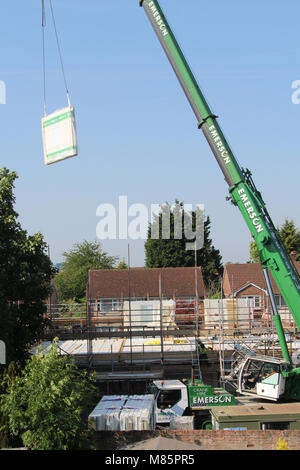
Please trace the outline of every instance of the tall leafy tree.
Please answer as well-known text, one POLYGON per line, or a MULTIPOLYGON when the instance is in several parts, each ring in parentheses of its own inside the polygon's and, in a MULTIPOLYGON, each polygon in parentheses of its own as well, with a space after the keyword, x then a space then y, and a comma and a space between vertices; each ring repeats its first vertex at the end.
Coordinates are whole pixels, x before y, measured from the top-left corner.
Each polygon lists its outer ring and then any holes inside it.
POLYGON ((296 228, 295 224, 293 220, 285 219, 285 221, 281 228, 279 230, 280 235, 289 253, 295 253, 297 262, 298 261, 300 261, 300 229, 296 228))
POLYGON ((255 242, 256 241, 251 241, 249 246, 250 262, 253 263, 258 263, 260 262, 259 251, 255 242))
POLYGON ((65 259, 61 266, 60 271, 56 276, 55 280, 59 296, 61 300, 74 299, 78 301, 85 296, 87 282, 88 270, 93 269, 110 269, 115 267, 118 257, 110 256, 102 250, 100 242, 89 242, 85 240, 81 243, 75 244, 71 250, 63 253, 65 259))
MULTIPOLYGON (((22 441, 20 437, 12 435, 9 430, 9 419, 7 415, 3 414, 2 410, 0 408, 0 449, 12 447, 15 448, 22 446, 22 441)), ((1 395, 6 394, 11 384, 20 373, 20 368, 15 362, 11 362, 0 371, 0 403, 1 401, 1 395)))
POLYGON ((46 323, 44 316, 46 306, 45 302, 51 291, 50 281, 56 271, 46 253, 47 246, 41 233, 30 235, 23 229, 18 221, 18 215, 14 209, 15 200, 14 191, 14 184, 18 174, 3 167, 0 171, 0 339, 6 343, 7 361, 23 361, 26 357, 30 346, 39 340, 46 323))
POLYGON ((6 419, 7 427, 12 435, 21 438, 25 447, 35 450, 73 450, 90 448, 91 444, 90 434, 83 419, 83 411, 89 409, 95 398, 96 390, 93 377, 88 375, 86 371, 80 371, 72 359, 70 363, 68 358, 59 354, 57 342, 55 340, 47 351, 41 349, 27 361, 25 367, 21 373, 8 382, 7 388, 0 401, 1 411, 6 419))
MULTIPOLYGON (((296 260, 300 262, 300 231, 295 225, 294 221, 287 218, 282 226, 277 228, 280 236, 286 248, 289 253, 294 253, 296 256, 296 260)), ((250 244, 250 262, 260 262, 259 253, 258 249, 254 240, 250 244)))
POLYGON ((146 267, 184 267, 195 266, 195 260, 198 267, 201 266, 205 283, 207 288, 216 283, 223 272, 222 259, 219 250, 215 249, 210 235, 211 223, 209 217, 204 218, 204 214, 199 211, 185 211, 183 203, 176 201, 173 207, 168 204, 163 205, 159 214, 154 215, 153 220, 148 229, 148 235, 145 245, 146 267), (198 244, 200 240, 201 249, 198 244))

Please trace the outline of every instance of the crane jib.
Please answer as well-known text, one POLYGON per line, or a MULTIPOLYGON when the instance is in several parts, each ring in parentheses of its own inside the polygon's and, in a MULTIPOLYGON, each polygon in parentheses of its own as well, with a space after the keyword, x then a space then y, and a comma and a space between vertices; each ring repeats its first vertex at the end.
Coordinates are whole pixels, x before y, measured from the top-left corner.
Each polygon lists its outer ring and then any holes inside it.
POLYGON ((150 0, 145 0, 139 3, 144 6, 146 12, 156 32, 176 74, 191 105, 199 122, 199 126, 203 131, 225 177, 225 179, 230 187, 237 186, 239 191, 232 193, 233 200, 242 208, 243 207, 246 220, 251 231, 254 229, 254 234, 260 233, 265 231, 264 224, 260 217, 259 209, 245 190, 244 179, 221 130, 214 119, 217 117, 212 114, 186 62, 164 15, 160 9, 157 2, 150 0), (171 44, 167 45, 168 39, 168 35, 176 48, 171 50, 171 44), (183 71, 186 67, 187 74, 183 71), (242 189, 239 184, 243 184, 242 189))
POLYGON ((290 257, 283 245, 258 191, 256 189, 251 180, 238 163, 218 123, 207 102, 189 65, 157 0, 140 0, 140 4, 144 9, 164 50, 189 102, 198 122, 198 128, 202 130, 229 187, 232 202, 237 205, 258 247, 261 264, 269 269, 284 299, 296 322, 298 328, 300 329, 300 279, 299 274, 290 257))
POLYGON ((169 33, 165 23, 153 1, 148 2, 148 6, 152 14, 154 19, 155 19, 156 23, 160 30, 162 35, 166 37, 169 33))
POLYGON ((240 196, 240 199, 249 217, 257 232, 258 233, 262 232, 264 229, 259 217, 259 216, 255 211, 251 202, 244 188, 241 188, 237 191, 240 196))
POLYGON ((231 157, 230 159, 229 153, 224 144, 214 125, 212 125, 208 127, 208 129, 213 140, 217 148, 217 149, 226 165, 230 163, 231 161, 231 157))

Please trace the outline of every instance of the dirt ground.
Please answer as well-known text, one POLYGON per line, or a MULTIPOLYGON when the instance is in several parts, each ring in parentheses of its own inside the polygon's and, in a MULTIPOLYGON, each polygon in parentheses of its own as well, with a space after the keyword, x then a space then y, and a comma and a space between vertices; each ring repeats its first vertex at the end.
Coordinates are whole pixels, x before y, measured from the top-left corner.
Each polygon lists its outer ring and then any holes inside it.
POLYGON ((97 440, 97 446, 99 450, 175 450, 199 450, 202 448, 199 440, 197 439, 193 443, 184 441, 179 438, 174 437, 170 438, 167 436, 161 435, 157 435, 157 432, 145 431, 132 431, 128 432, 103 432, 99 433, 99 437, 97 440))
POLYGON ((180 441, 176 439, 161 437, 160 436, 154 438, 145 440, 135 444, 128 445, 119 449, 122 450, 176 450, 199 450, 202 448, 196 444, 194 444, 180 441))

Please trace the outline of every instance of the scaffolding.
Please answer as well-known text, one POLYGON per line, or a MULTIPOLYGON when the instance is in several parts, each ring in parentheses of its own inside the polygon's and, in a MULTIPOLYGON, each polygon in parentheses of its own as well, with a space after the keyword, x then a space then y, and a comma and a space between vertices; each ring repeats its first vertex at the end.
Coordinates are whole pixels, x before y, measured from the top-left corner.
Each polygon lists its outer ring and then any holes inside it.
MULTIPOLYGON (((91 299, 81 304, 69 303, 48 306, 47 316, 51 319, 51 324, 44 332, 44 340, 49 341, 58 336, 63 352, 74 356, 78 364, 98 370, 99 381, 126 381, 130 375, 131 380, 152 380, 156 378, 176 378, 190 374, 192 369, 201 379, 203 370, 213 362, 215 373, 213 379, 206 376, 205 380, 215 385, 224 385, 226 376, 235 366, 237 358, 243 349, 266 355, 279 356, 281 352, 271 316, 259 315, 252 303, 241 299, 196 300, 191 298, 171 299, 158 298, 154 299, 106 299, 91 299)), ((291 353, 298 347, 297 329, 292 317, 288 311, 283 311, 283 323, 291 353)))

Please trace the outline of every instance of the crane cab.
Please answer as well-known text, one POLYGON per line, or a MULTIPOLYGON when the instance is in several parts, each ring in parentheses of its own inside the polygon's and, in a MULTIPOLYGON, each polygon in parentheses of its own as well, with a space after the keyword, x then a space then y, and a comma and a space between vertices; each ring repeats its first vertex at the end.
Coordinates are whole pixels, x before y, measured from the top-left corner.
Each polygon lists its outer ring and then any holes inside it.
POLYGON ((274 358, 267 356, 247 356, 243 363, 239 373, 238 392, 244 395, 256 396, 261 398, 265 398, 269 400, 278 401, 283 395, 285 391, 285 385, 286 379, 282 373, 284 371, 288 370, 289 366, 287 362, 281 359, 274 358))

